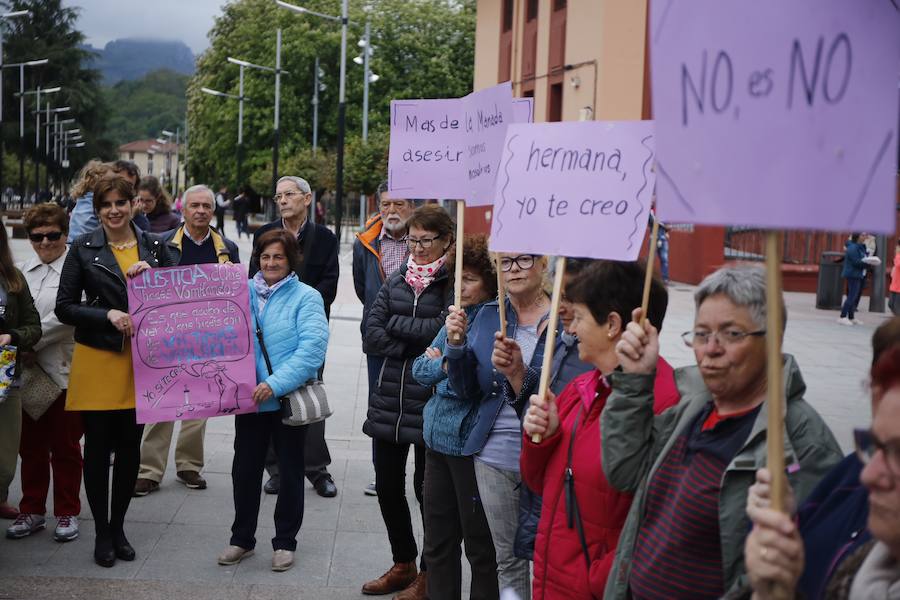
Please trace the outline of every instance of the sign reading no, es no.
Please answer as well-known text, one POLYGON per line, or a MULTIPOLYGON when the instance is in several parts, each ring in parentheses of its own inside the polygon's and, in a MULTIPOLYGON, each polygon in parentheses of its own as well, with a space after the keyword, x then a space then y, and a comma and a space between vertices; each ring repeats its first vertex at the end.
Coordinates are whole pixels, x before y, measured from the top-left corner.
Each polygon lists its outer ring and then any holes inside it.
POLYGON ((898 75, 900 64, 900 13, 895 2, 883 0, 652 0, 650 25, 653 97, 657 139, 659 216, 663 221, 790 228, 892 232, 895 224, 895 183, 897 163, 898 75))

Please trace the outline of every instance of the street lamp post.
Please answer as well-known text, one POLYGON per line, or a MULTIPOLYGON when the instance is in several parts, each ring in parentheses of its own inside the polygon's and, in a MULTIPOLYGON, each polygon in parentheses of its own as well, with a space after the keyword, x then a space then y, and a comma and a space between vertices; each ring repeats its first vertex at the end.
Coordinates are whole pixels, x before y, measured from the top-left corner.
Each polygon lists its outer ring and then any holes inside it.
POLYGON ((337 17, 320 13, 279 0, 275 0, 277 5, 300 14, 307 14, 330 20, 341 22, 341 49, 339 95, 338 118, 338 142, 336 168, 335 208, 336 212, 336 236, 339 245, 341 238, 341 225, 343 214, 343 181, 346 110, 345 85, 346 75, 347 33, 349 21, 348 14, 349 9, 348 0, 342 0, 341 16, 337 17))
MULTIPOLYGON (((368 125, 369 84, 378 80, 378 76, 370 72, 370 59, 373 53, 371 45, 370 30, 370 22, 366 20, 364 38, 357 43, 362 49, 362 56, 358 56, 353 60, 357 64, 362 64, 364 69, 363 88, 362 141, 367 143, 368 125)), ((360 228, 364 228, 367 214, 367 199, 365 193, 360 193, 360 228)))
MULTIPOLYGON (((21 17, 32 17, 31 12, 27 10, 20 10, 18 11, 8 12, 0 15, 0 91, 3 89, 2 80, 3 56, 3 36, 4 28, 3 24, 5 21, 21 17)), ((0 94, 0 198, 4 192, 3 177, 3 143, 2 130, 3 106, 2 91, 0 94)))
POLYGON ((25 67, 39 66, 47 64, 50 59, 40 59, 2 65, 2 68, 18 68, 19 72, 19 132, 20 144, 19 159, 20 167, 19 172, 20 204, 24 202, 25 194, 24 167, 24 100, 25 96, 24 81, 24 73, 25 67))
POLYGON ((244 97, 244 65, 240 65, 239 90, 239 94, 235 95, 204 87, 200 88, 202 92, 215 96, 238 100, 239 105, 238 118, 238 131, 236 161, 236 178, 235 187, 239 188, 242 184, 243 137, 243 118, 244 100, 249 98, 244 97))
MULTIPOLYGON (((41 122, 41 95, 47 95, 59 92, 63 88, 59 87, 43 88, 39 86, 34 90, 26 91, 23 95, 35 95, 36 99, 35 120, 35 142, 34 157, 35 175, 34 182, 35 194, 39 189, 39 169, 41 138, 40 132, 41 122)), ((49 147, 49 135, 45 147, 45 155, 49 147)), ((48 99, 45 106, 48 111, 50 103, 48 99)))
MULTIPOLYGON (((227 58, 228 62, 242 66, 275 73, 275 97, 274 120, 273 161, 272 192, 273 196, 275 192, 275 186, 278 176, 278 165, 280 134, 279 128, 280 112, 280 77, 282 73, 287 74, 289 73, 281 69, 281 44, 282 30, 278 28, 276 38, 276 64, 274 68, 260 65, 241 60, 231 57, 227 58)), ((266 215, 269 220, 274 219, 274 204, 270 199, 266 205, 266 215)))

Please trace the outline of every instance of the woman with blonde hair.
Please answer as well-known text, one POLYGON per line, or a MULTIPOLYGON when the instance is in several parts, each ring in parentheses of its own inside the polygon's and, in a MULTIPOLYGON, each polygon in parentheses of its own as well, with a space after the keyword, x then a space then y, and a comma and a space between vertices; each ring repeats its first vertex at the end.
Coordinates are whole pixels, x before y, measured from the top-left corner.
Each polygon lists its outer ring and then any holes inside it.
POLYGON ((93 189, 100 179, 110 173, 111 169, 109 165, 97 159, 93 159, 87 162, 79 173, 78 179, 71 189, 71 194, 75 201, 75 206, 71 213, 69 233, 66 242, 71 243, 78 235, 94 229, 98 224, 93 208, 93 189))

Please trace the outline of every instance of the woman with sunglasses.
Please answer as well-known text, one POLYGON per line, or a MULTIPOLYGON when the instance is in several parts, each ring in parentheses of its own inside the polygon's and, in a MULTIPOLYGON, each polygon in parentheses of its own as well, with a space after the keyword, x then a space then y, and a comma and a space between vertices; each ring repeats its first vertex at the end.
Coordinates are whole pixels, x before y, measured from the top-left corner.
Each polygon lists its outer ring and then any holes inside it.
POLYGON ((417 208, 407 222, 410 255, 406 263, 384 282, 369 312, 364 340, 364 353, 384 357, 376 387, 370 395, 368 413, 362 430, 372 438, 378 500, 389 537, 394 565, 380 577, 364 584, 362 594, 379 595, 400 592, 396 597, 404 600, 425 599, 427 583, 424 560, 420 561, 421 572, 417 573, 415 562, 418 553, 406 496, 406 464, 410 446, 414 447, 415 465, 413 488, 422 509, 425 456, 423 434, 423 413, 425 405, 432 395, 432 388, 418 383, 413 376, 412 369, 415 359, 425 351, 443 325, 452 292, 445 263, 447 251, 453 242, 454 223, 444 209, 435 204, 417 208))
POLYGON ((856 451, 848 455, 825 476, 792 517, 770 509, 770 474, 765 468, 759 471, 747 498, 747 512, 755 525, 745 545, 746 564, 751 586, 733 597, 767 599, 774 583, 809 600, 824 598, 847 598, 851 589, 871 591, 880 588, 882 593, 857 597, 896 598, 883 590, 900 591, 900 515, 900 317, 896 317, 878 327, 873 337, 873 364, 870 375, 873 427, 854 431, 856 451), (881 563, 894 564, 893 570, 881 569, 878 579, 872 577, 872 568, 881 563))
MULTIPOLYGON (((485 305, 467 330, 467 315, 461 308, 452 307, 446 322, 448 339, 447 352, 450 385, 458 395, 478 402, 479 406, 475 422, 463 449, 463 456, 474 456, 476 480, 496 551, 499 590, 511 588, 524 600, 531 598, 530 569, 529 560, 515 556, 514 545, 519 517, 519 489, 521 481, 519 466, 522 414, 526 407, 517 403, 504 391, 507 379, 492 363, 496 333, 500 330, 499 305, 496 301, 485 305)), ((524 254, 501 254, 500 265, 506 290, 507 337, 514 341, 519 351, 514 361, 539 369, 542 342, 549 316, 550 298, 544 286, 547 267, 547 257, 524 254)), ((522 385, 511 382, 514 390, 522 385)))
POLYGON ((84 482, 87 497, 95 523, 94 562, 105 567, 112 567, 117 559, 133 561, 136 553, 124 534, 124 522, 138 473, 143 426, 136 423, 134 382, 130 339, 136 331, 129 313, 125 280, 151 268, 175 265, 159 236, 141 230, 132 223, 134 188, 131 182, 123 177, 112 175, 100 179, 93 190, 93 204, 101 226, 76 238, 72 244, 63 266, 55 312, 61 322, 75 327, 75 345, 66 404, 66 410, 81 412, 84 429, 84 482), (115 451, 111 499, 109 492, 109 455, 115 451))
POLYGON ((59 542, 67 542, 79 536, 80 493, 82 472, 82 458, 80 440, 82 433, 81 414, 65 411, 66 391, 73 349, 73 328, 60 322, 54 313, 61 272, 67 253, 66 236, 70 222, 63 208, 54 203, 42 203, 34 206, 24 214, 24 224, 35 255, 21 266, 41 319, 42 339, 34 348, 35 354, 22 358, 32 363, 26 368, 42 370, 58 387, 58 395, 38 419, 22 411, 22 435, 20 444, 22 496, 17 519, 6 531, 7 539, 23 538, 44 528, 47 499, 52 467, 53 489, 53 509, 57 522, 53 538, 59 542))

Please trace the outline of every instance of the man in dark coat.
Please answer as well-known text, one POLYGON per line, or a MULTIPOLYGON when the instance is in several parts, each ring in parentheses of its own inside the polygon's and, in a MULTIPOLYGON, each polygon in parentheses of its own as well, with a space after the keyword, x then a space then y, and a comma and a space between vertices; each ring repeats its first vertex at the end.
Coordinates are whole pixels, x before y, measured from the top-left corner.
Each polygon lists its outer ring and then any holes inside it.
MULTIPOLYGON (((308 182, 300 177, 284 176, 277 181, 275 199, 282 217, 261 227, 254 233, 254 246, 261 235, 270 230, 279 228, 287 230, 296 236, 302 255, 296 274, 301 281, 319 291, 323 299, 326 316, 330 315, 330 307, 336 297, 339 274, 338 245, 335 235, 325 226, 311 222, 308 217, 312 196, 308 182)), ((305 447, 306 476, 321 497, 335 497, 338 490, 326 467, 332 462, 325 439, 325 420, 308 426, 305 447)), ((273 448, 271 444, 265 465, 271 477, 264 486, 266 493, 277 494, 280 482, 273 448)), ((251 262, 249 274, 251 279, 259 269, 258 261, 254 258, 251 262)))

